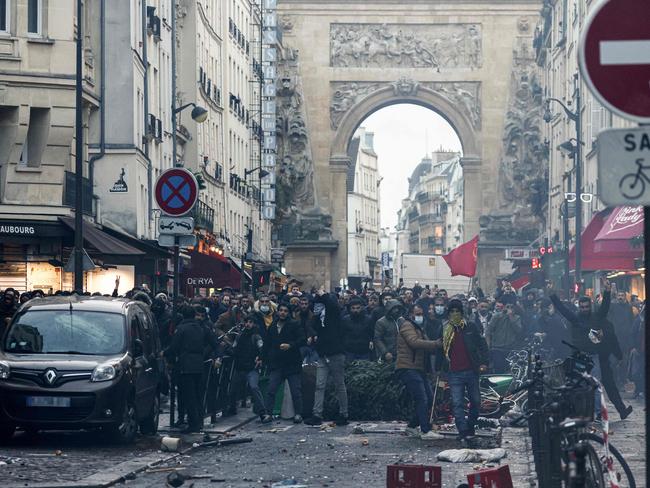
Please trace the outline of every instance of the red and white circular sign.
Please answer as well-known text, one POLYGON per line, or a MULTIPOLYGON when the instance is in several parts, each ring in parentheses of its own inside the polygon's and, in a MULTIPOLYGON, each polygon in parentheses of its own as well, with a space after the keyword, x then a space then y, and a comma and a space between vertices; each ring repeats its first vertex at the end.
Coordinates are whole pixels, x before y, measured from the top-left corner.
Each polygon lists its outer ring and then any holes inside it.
POLYGON ((593 8, 585 23, 579 47, 579 63, 583 78, 594 94, 604 106, 623 117, 640 122, 650 122, 650 3, 646 0, 604 0, 593 8))
POLYGON ((155 186, 155 193, 156 201, 162 212, 167 215, 176 217, 187 214, 195 205, 198 195, 198 186, 195 176, 189 171, 182 168, 173 168, 162 173, 158 179, 155 186))

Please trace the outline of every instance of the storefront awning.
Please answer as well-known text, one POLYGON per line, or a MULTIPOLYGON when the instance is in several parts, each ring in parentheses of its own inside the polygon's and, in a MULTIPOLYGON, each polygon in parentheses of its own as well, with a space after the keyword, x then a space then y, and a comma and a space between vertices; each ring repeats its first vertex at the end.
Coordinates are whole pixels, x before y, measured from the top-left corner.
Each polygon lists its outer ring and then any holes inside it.
MULTIPOLYGON (((144 256, 146 253, 127 244, 94 226, 91 223, 84 221, 83 225, 84 243, 90 245, 100 253, 109 256, 144 256)), ((75 229, 75 222, 73 218, 65 217, 60 217, 61 222, 74 232, 75 229)))
MULTIPOLYGON (((607 209, 596 214, 582 233, 582 263, 580 268, 584 271, 613 270, 624 271, 636 269, 635 261, 643 256, 643 249, 632 247, 629 237, 622 233, 618 238, 612 238, 596 240, 601 232, 607 232, 605 225, 612 213, 618 209, 607 209)), ((569 261, 571 269, 575 269, 575 246, 570 251, 569 261)), ((612 219, 616 220, 616 214, 612 219)))
POLYGON ((156 241, 153 241, 138 239, 127 234, 122 231, 103 225, 103 231, 118 239, 123 241, 132 246, 146 253, 148 258, 168 259, 173 257, 173 253, 170 249, 159 246, 156 241))
POLYGON ((602 228, 596 237, 595 241, 612 240, 628 240, 639 236, 643 234, 644 220, 644 214, 643 207, 628 207, 622 206, 614 209, 607 218, 602 228))
POLYGON ((196 250, 190 253, 191 258, 191 262, 189 267, 184 268, 182 278, 183 285, 190 289, 197 288, 223 288, 230 287, 234 289, 239 289, 241 282, 241 275, 238 270, 234 268, 228 259, 220 255, 212 253, 208 254, 201 253, 196 250))

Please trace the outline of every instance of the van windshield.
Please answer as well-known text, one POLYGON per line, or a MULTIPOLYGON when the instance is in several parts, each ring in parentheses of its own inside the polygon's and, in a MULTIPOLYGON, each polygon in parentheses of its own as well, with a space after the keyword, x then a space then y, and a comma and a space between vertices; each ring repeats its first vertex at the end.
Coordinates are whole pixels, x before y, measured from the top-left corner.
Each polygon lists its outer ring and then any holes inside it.
POLYGON ((11 326, 7 334, 4 345, 5 351, 18 353, 104 355, 120 354, 125 348, 125 324, 124 317, 120 314, 102 312, 57 310, 29 310, 18 316, 11 326))

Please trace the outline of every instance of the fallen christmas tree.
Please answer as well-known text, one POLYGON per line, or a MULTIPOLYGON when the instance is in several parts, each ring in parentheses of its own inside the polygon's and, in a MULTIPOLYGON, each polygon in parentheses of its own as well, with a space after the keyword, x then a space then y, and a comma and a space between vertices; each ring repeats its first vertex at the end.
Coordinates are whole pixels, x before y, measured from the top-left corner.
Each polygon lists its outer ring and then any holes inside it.
MULTIPOLYGON (((351 420, 364 421, 370 421, 381 420, 385 421, 400 420, 408 420, 413 411, 412 402, 404 386, 398 379, 395 374, 393 365, 367 361, 355 361, 347 366, 345 375, 349 406, 349 416, 351 420)), ((335 418, 339 410, 333 385, 328 381, 325 403, 324 414, 327 419, 335 418)))

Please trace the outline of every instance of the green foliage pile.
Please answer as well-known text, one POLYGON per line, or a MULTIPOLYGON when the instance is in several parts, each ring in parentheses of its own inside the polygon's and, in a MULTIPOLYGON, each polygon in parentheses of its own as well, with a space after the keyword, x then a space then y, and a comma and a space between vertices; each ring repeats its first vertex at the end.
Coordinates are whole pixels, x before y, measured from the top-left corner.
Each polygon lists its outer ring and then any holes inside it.
MULTIPOLYGON (((413 412, 412 401, 404 386, 395 375, 393 365, 366 361, 356 361, 346 366, 346 382, 349 405, 349 415, 351 420, 366 421, 377 421, 408 420, 413 412)), ((325 399, 324 412, 325 418, 334 418, 338 413, 338 405, 332 382, 328 386, 325 399)))

